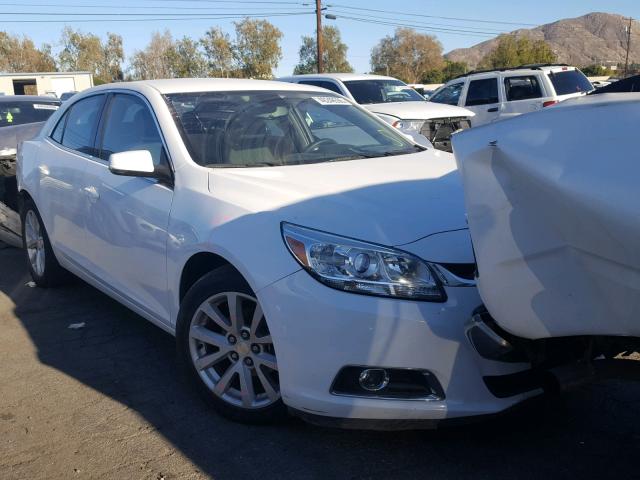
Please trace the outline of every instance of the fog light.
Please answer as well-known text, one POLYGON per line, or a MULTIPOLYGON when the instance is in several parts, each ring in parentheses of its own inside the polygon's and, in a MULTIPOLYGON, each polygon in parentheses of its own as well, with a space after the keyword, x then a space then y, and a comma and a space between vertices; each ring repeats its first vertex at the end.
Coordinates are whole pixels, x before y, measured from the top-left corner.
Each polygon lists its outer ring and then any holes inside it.
POLYGON ((389 381, 389 376, 386 370, 382 369, 364 369, 359 376, 359 383, 362 388, 368 391, 373 391, 371 392, 379 391, 383 389, 388 385, 389 381))

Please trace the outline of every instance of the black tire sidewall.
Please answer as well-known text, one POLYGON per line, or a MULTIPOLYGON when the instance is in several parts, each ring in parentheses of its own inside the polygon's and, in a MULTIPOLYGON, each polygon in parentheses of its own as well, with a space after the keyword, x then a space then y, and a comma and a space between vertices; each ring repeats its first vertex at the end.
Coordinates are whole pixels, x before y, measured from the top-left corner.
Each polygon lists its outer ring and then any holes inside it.
POLYGON ((59 264, 52 249, 48 234, 38 210, 34 202, 30 199, 25 199, 20 210, 21 230, 24 254, 31 277, 38 287, 50 287, 62 284, 66 279, 66 273, 59 264), (43 275, 38 275, 34 270, 29 259, 26 243, 25 230, 25 219, 29 211, 33 211, 39 223, 43 237, 45 253, 45 266, 43 275))
POLYGON ((258 409, 245 409, 229 404, 214 394, 201 379, 192 362, 189 345, 189 332, 191 320, 202 303, 213 295, 224 292, 237 292, 256 297, 249 285, 232 266, 223 266, 205 275, 194 284, 187 293, 181 303, 176 326, 177 356, 180 367, 189 380, 195 387, 202 398, 220 414, 230 419, 238 422, 256 424, 266 424, 281 421, 286 418, 286 408, 281 399, 271 405, 258 409))

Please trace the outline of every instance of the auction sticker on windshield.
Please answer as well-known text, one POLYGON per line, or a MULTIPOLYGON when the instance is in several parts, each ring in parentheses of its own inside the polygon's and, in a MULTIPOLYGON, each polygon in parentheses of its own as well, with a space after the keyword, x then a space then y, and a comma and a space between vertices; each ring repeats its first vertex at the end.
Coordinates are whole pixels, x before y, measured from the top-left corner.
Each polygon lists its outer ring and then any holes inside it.
POLYGON ((42 109, 43 110, 56 110, 60 107, 58 105, 48 104, 33 104, 33 108, 38 110, 42 109))
POLYGON ((343 98, 330 96, 322 96, 320 97, 314 96, 313 99, 317 102, 322 105, 350 105, 349 101, 343 98))

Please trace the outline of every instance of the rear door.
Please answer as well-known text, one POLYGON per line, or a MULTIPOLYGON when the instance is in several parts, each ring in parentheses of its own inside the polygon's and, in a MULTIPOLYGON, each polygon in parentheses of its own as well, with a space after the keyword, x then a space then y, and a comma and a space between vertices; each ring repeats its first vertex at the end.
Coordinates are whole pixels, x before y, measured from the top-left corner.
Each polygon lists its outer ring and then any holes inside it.
POLYGON ((504 97, 505 101, 500 114, 500 118, 506 118, 542 109, 545 98, 544 90, 540 76, 536 74, 518 75, 503 75, 502 86, 504 90, 504 97))
POLYGON ((97 127, 106 97, 103 93, 84 98, 73 104, 59 120, 51 135, 42 142, 38 157, 39 169, 41 177, 39 182, 36 202, 54 248, 60 255, 63 264, 71 262, 77 265, 87 266, 84 256, 85 242, 86 189, 85 191, 84 174, 88 161, 96 156, 95 141, 97 127))
POLYGON ((85 174, 89 196, 89 204, 86 222, 88 256, 91 262, 91 273, 99 280, 154 318, 164 322, 169 322, 166 266, 167 228, 173 196, 173 186, 151 178, 121 176, 111 173, 108 164, 110 154, 134 150, 146 150, 150 152, 157 169, 170 169, 168 156, 160 130, 151 107, 143 97, 133 93, 115 93, 110 96, 101 125, 97 143, 99 147, 98 157, 90 161, 85 174))
POLYGON ((495 121, 499 117, 501 110, 501 105, 498 84, 498 77, 493 77, 474 79, 470 80, 464 102, 464 106, 475 113, 475 116, 470 119, 472 126, 478 126, 495 121))

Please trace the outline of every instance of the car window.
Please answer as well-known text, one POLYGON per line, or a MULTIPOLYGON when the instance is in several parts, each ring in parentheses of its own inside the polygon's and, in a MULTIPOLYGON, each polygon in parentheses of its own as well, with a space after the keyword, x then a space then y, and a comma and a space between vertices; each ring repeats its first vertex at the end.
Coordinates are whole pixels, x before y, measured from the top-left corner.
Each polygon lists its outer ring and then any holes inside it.
POLYGON ((329 81, 309 80, 302 80, 297 83, 308 85, 315 86, 327 89, 339 94, 343 94, 335 83, 329 81))
POLYGON ((51 138, 58 143, 62 143, 62 138, 65 125, 66 121, 68 117, 68 109, 63 115, 58 122, 51 135, 51 138))
POLYGON ((473 106, 489 104, 494 104, 499 102, 498 93, 498 83, 497 78, 490 78, 486 79, 472 80, 469 85, 466 99, 465 106, 473 106))
POLYGON ((59 108, 60 102, 45 99, 42 101, 0 101, 0 128, 2 127, 32 123, 45 121, 59 108))
POLYGON ((107 160, 112 153, 116 153, 134 150, 146 150, 150 152, 156 166, 166 161, 163 143, 150 109, 142 99, 134 95, 124 94, 115 94, 111 100, 103 124, 100 157, 107 160))
POLYGON ((342 97, 330 92, 257 91, 178 93, 165 95, 185 144, 195 162, 203 166, 240 167, 294 165, 407 154, 423 150, 410 142, 394 128, 377 119, 342 97))
POLYGON ((507 101, 515 101, 542 97, 542 93, 539 81, 536 75, 532 75, 530 76, 520 76, 508 77, 504 79, 506 97, 507 101))
POLYGON ((552 83, 557 95, 572 94, 582 92, 587 92, 593 90, 593 86, 585 75, 579 70, 576 69, 572 70, 567 70, 556 72, 549 72, 548 75, 552 83))
POLYGON ((372 104, 398 102, 417 101, 426 101, 423 97, 413 89, 399 80, 375 79, 370 80, 362 80, 344 81, 345 85, 357 103, 362 104, 372 104))
POLYGON ((432 102, 453 105, 457 106, 462 91, 463 85, 463 81, 458 83, 453 84, 444 87, 437 92, 429 98, 429 101, 432 102))
POLYGON ((105 95, 96 95, 83 99, 73 104, 70 109, 62 137, 62 144, 71 149, 87 154, 92 155, 96 154, 94 146, 97 126, 100 116, 105 97, 105 95))

